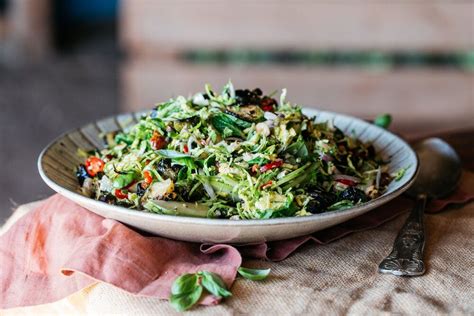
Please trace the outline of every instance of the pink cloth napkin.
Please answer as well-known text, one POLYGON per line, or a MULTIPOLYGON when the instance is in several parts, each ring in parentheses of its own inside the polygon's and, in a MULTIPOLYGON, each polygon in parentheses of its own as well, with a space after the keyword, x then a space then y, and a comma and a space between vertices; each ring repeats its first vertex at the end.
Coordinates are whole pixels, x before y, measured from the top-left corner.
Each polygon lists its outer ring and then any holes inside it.
MULTIPOLYGON (((130 228, 114 220, 103 218, 58 195, 54 195, 16 222, 0 239, 0 308, 34 305, 52 302, 65 297, 98 281, 106 282, 134 294, 164 298, 168 298, 172 281, 182 273, 204 270, 215 272, 221 276, 229 288, 232 284, 243 257, 248 257, 282 261, 304 243, 311 241, 321 244, 328 243, 351 233, 375 227, 407 211, 412 205, 412 201, 404 197, 400 197, 384 206, 346 222, 311 235, 288 240, 235 247, 230 245, 202 245, 156 237, 144 236, 130 228)), ((452 203, 464 203, 474 198, 474 173, 465 172, 458 190, 447 199, 432 202, 428 208, 427 212, 437 212, 452 203)), ((219 303, 217 298, 208 295, 199 303, 207 305, 219 303)))

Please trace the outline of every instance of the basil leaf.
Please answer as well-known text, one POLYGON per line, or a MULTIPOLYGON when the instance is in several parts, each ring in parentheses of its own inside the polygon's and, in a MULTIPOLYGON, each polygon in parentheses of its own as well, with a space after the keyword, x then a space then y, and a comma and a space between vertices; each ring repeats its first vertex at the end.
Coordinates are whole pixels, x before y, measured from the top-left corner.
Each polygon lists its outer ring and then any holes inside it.
POLYGON ((195 274, 184 274, 175 279, 175 280, 172 285, 171 292, 174 295, 185 293, 193 291, 196 286, 198 286, 198 276, 195 274))
POLYGON ((202 277, 201 282, 202 286, 208 291, 212 294, 217 297, 228 297, 232 295, 232 293, 231 292, 227 290, 225 283, 223 281, 220 276, 214 273, 206 271, 202 271, 197 273, 202 277))
POLYGON ((135 172, 129 172, 131 173, 122 174, 118 175, 113 181, 113 187, 119 189, 123 188, 130 184, 135 180, 136 176, 137 176, 135 172))
POLYGON ((173 307, 178 311, 184 311, 190 308, 198 302, 202 294, 203 290, 202 286, 197 284, 196 284, 192 291, 178 294, 172 294, 170 298, 170 302, 173 307))
POLYGON ((244 138, 244 133, 242 132, 242 128, 235 124, 235 122, 232 118, 225 114, 222 113, 214 115, 211 119, 211 123, 214 127, 219 132, 226 137, 230 136, 234 136, 244 138))
POLYGON ((156 152, 163 157, 168 158, 192 158, 191 156, 177 151, 172 150, 160 149, 161 150, 157 150, 156 152))
POLYGON ((271 270, 272 269, 253 269, 241 267, 238 269, 238 273, 245 278, 251 280, 256 281, 265 279, 269 274, 271 270))
POLYGON ((391 123, 392 119, 392 118, 390 114, 383 114, 376 117, 373 123, 376 125, 385 129, 387 129, 391 123))

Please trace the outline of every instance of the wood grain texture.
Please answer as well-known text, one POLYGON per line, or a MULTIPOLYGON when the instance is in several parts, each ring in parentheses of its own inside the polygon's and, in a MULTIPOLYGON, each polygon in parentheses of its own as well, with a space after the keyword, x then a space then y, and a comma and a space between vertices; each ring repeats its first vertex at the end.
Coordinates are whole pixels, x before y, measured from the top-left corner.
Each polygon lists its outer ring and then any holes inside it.
POLYGON ((127 52, 136 55, 153 55, 180 50, 201 48, 216 49, 237 49, 241 48, 264 49, 273 49, 364 50, 368 49, 387 50, 418 50, 441 51, 464 50, 474 48, 474 3, 470 1, 313 1, 306 0, 294 1, 275 0, 267 1, 253 1, 209 0, 205 1, 139 0, 123 0, 121 12, 121 40, 127 52))
POLYGON ((372 118, 381 113, 391 113, 394 117, 394 127, 400 131, 408 130, 412 132, 422 131, 433 132, 455 128, 474 127, 474 73, 451 70, 422 70, 376 71, 338 68, 334 69, 298 67, 230 66, 226 67, 189 65, 191 64, 138 60, 126 63, 122 70, 123 111, 151 108, 154 104, 178 95, 188 95, 202 90, 204 83, 209 82, 218 90, 231 77, 235 87, 259 87, 268 92, 287 87, 288 91, 288 99, 292 102, 311 107, 354 115, 359 117, 372 118))

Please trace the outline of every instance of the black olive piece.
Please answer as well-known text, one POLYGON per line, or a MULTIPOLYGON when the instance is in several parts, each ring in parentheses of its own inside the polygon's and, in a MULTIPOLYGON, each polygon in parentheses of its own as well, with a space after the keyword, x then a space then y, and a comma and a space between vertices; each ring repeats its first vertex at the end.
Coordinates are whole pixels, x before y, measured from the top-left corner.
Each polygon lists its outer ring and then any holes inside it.
POLYGON ((146 190, 141 184, 142 183, 138 183, 137 186, 137 195, 141 197, 142 196, 145 194, 146 190))
POLYGON ((261 89, 260 88, 256 88, 252 91, 253 93, 254 94, 258 96, 262 96, 263 93, 261 89))
POLYGON ((85 166, 81 164, 77 169, 76 174, 77 179, 80 185, 82 186, 86 178, 91 178, 89 174, 88 174, 85 166))
POLYGON ((357 188, 353 187, 349 187, 343 191, 339 196, 339 200, 349 200, 353 202, 354 203, 363 202, 367 202, 368 198, 365 193, 361 190, 357 188))
POLYGON ((307 211, 314 214, 323 213, 330 206, 335 203, 337 199, 335 194, 331 193, 333 192, 328 192, 320 190, 316 190, 308 193, 308 195, 312 198, 308 203, 306 207, 307 211))

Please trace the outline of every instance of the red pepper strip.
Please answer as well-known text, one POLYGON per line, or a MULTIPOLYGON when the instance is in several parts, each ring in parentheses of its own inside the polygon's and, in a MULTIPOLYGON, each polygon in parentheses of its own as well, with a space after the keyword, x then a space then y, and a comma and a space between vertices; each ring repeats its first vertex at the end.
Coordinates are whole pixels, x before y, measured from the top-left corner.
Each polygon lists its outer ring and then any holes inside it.
POLYGON ((99 158, 95 156, 91 156, 86 160, 85 165, 87 173, 92 177, 95 177, 98 173, 103 171, 105 166, 105 162, 99 158))
POLYGON ((123 192, 121 189, 116 189, 115 192, 115 196, 119 199, 126 199, 128 197, 128 193, 123 192))
POLYGON ((188 152, 189 154, 189 149, 187 145, 185 144, 183 147, 183 152, 187 154, 188 152))
POLYGON ((270 187, 273 183, 272 179, 271 181, 270 179, 269 181, 262 185, 261 186, 260 188, 263 189, 270 187))
POLYGON ((281 166, 282 166, 283 162, 281 159, 271 162, 264 165, 260 168, 260 172, 264 173, 265 172, 272 169, 277 168, 281 166))
POLYGON ((355 186, 357 183, 351 180, 347 179, 336 179, 338 180, 334 180, 345 185, 351 186, 355 186))

